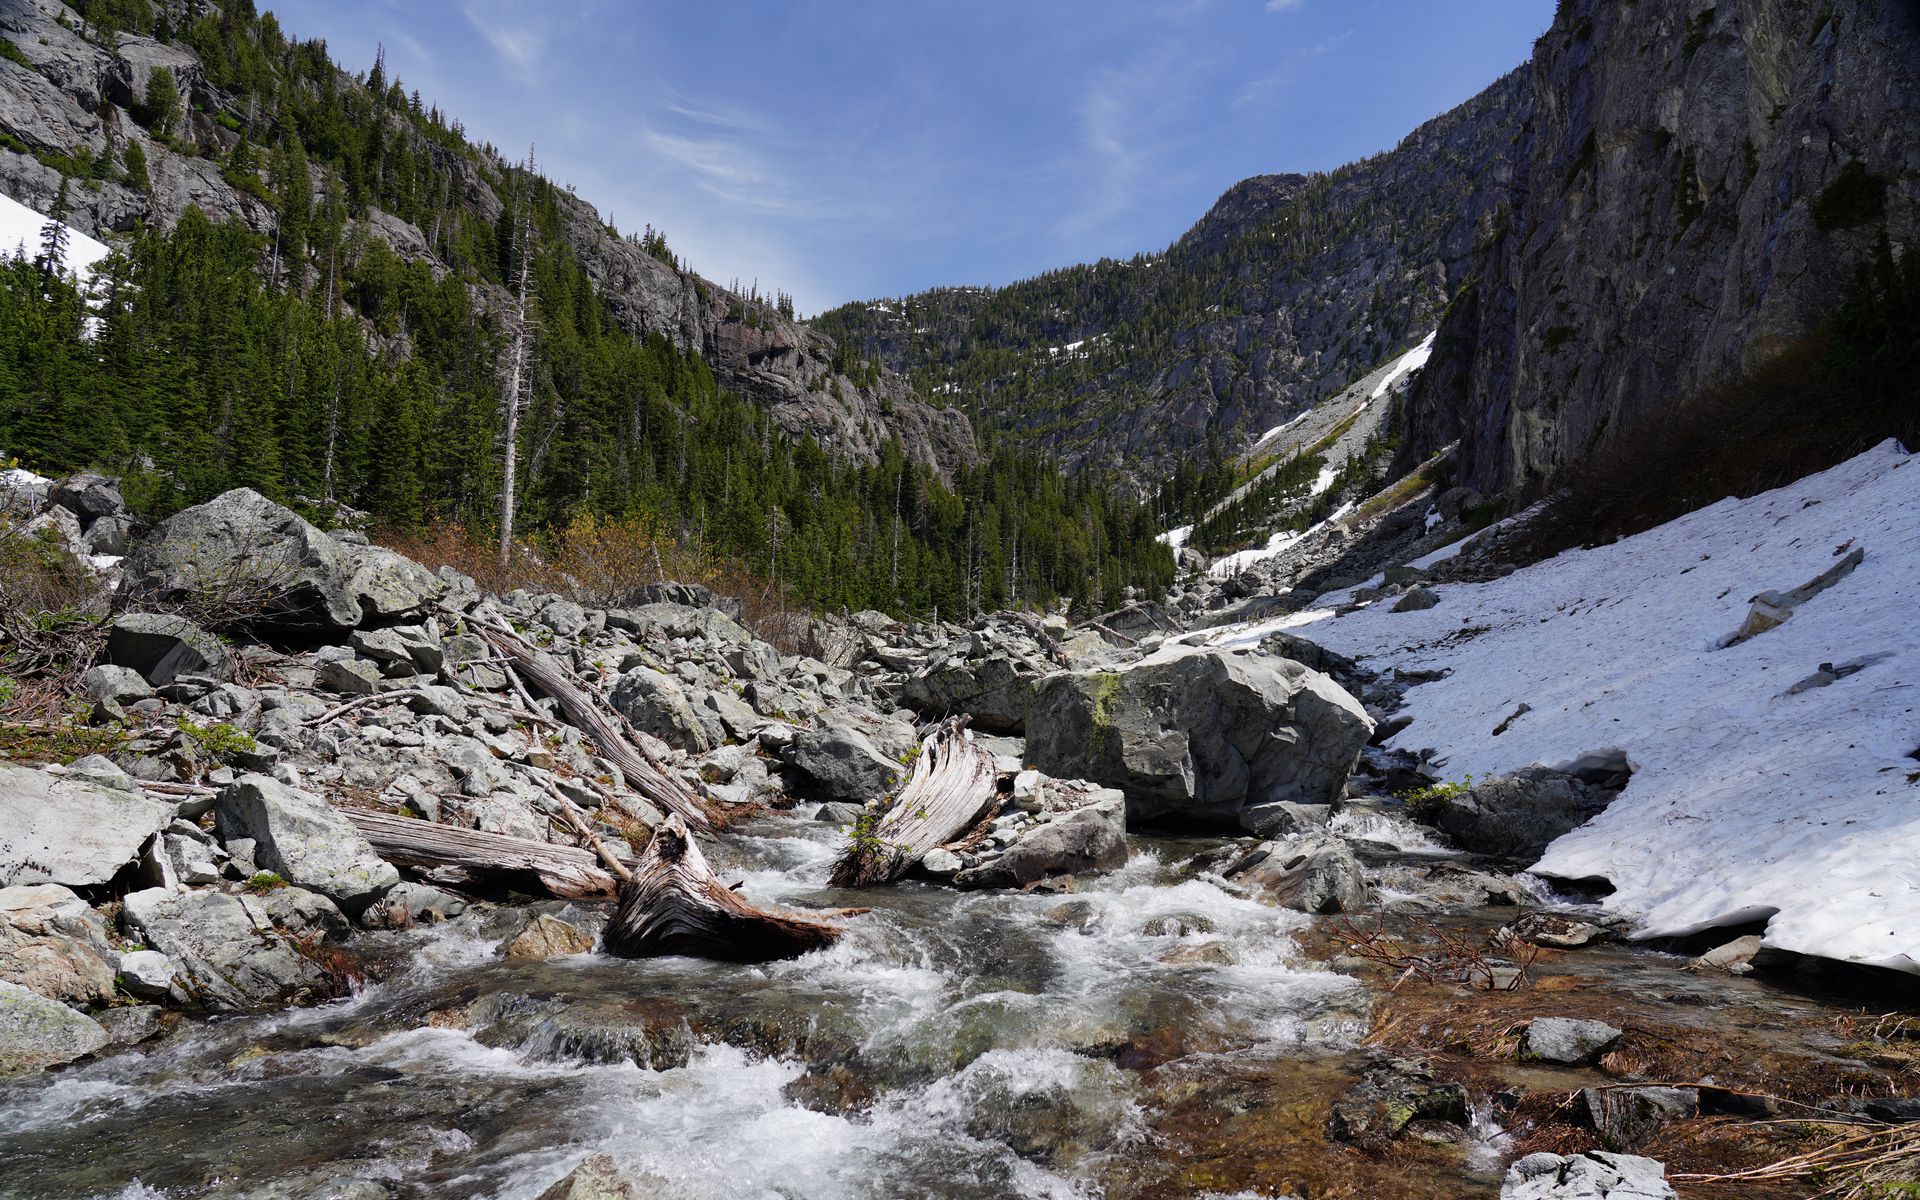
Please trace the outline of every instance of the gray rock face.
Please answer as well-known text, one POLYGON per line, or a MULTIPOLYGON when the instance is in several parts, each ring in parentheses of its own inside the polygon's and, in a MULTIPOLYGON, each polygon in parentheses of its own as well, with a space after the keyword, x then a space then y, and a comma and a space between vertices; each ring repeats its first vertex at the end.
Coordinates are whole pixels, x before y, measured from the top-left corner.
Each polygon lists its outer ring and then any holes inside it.
POLYGON ((211 891, 169 892, 159 888, 130 893, 124 900, 123 919, 131 933, 168 958, 174 971, 172 984, 190 1004, 218 1011, 248 1011, 324 996, 328 979, 314 962, 295 951, 256 899, 211 891))
POLYGON ((0 981, 0 1076, 29 1072, 66 1064, 103 1048, 110 1040, 102 1026, 73 1009, 13 983, 0 981))
POLYGON ((0 765, 0 885, 54 883, 73 888, 103 885, 139 856, 144 843, 174 819, 175 806, 135 794, 23 768, 0 765))
POLYGON ((104 919, 69 889, 53 884, 0 887, 0 979, 29 989, 48 998, 70 1004, 90 1006, 108 1003, 113 998, 114 972, 107 958, 109 952, 104 919))
POLYGON ((1622 1031, 1599 1021, 1554 1017, 1540 1017, 1531 1021, 1522 1039, 1520 1050, 1521 1056, 1564 1065, 1587 1065, 1596 1061, 1623 1038, 1622 1031))
POLYGON ((901 685, 899 703, 931 717, 963 713, 972 715, 975 728, 989 731, 1023 733, 1036 686, 1046 664, 1023 663, 1004 653, 982 658, 949 655, 908 677, 901 685))
POLYGON ((1119 788, 1127 794, 1130 819, 1169 818, 1217 827, 1238 825, 1247 807, 1282 801, 1319 805, 1337 799, 1373 727, 1359 702, 1328 678, 1290 661, 1251 653, 1226 653, 1182 646, 1166 649, 1121 670, 1056 673, 1041 681, 1028 727, 1028 758, 1039 769, 1061 778, 1083 778, 1119 788))
POLYGON ((109 630, 106 654, 109 663, 132 669, 153 686, 162 686, 180 675, 193 675, 223 680, 232 678, 233 661, 223 642, 186 618, 170 614, 128 613, 115 618, 109 630))
POLYGON ((1580 1095, 1581 1114, 1598 1135, 1606 1148, 1613 1151, 1630 1151, 1645 1143, 1669 1121, 1696 1117, 1699 1111, 1699 1095, 1697 1089, 1665 1086, 1625 1087, 1583 1088, 1580 1095))
POLYGON ((1460 439, 1458 482, 1484 493, 1520 488, 1617 437, 1641 413, 1750 365, 1774 346, 1806 331, 1836 305, 1883 226, 1895 245, 1912 245, 1920 224, 1920 14, 1897 0, 1838 6, 1775 3, 1706 5, 1683 0, 1647 4, 1562 4, 1526 69, 1535 102, 1508 169, 1488 176, 1510 214, 1467 272, 1476 282, 1450 309, 1428 366, 1415 383, 1409 410, 1408 462, 1460 439), (1868 210, 1821 227, 1815 203, 1849 167, 1885 181, 1868 210))
POLYGON ((1596 1151, 1576 1156, 1563 1156, 1546 1153, 1530 1154, 1511 1165, 1502 1184, 1500 1200, 1678 1200, 1672 1187, 1666 1182, 1664 1166, 1656 1160, 1637 1156, 1596 1151))
POLYGON ((253 839, 255 862, 261 869, 276 872, 293 884, 322 894, 353 915, 366 909, 400 881, 396 868, 380 859, 349 822, 318 797, 291 788, 265 775, 251 774, 238 779, 221 793, 216 809, 220 837, 253 839))
POLYGON ((1536 860, 1551 842, 1602 812, 1617 794, 1545 767, 1532 767, 1483 781, 1464 792, 1441 799, 1427 819, 1464 850, 1507 858, 1536 860))
POLYGON ((826 721, 817 728, 798 732, 783 754, 791 777, 796 779, 795 793, 808 800, 862 804, 886 794, 907 774, 901 763, 880 753, 866 733, 841 721, 826 721))
POLYGON ((1309 832, 1263 843, 1226 870, 1227 877, 1251 895, 1266 902, 1308 913, 1323 914, 1360 911, 1369 903, 1372 894, 1361 863, 1344 840, 1323 832, 1309 832))
POLYGON ((956 873, 952 882, 960 888, 1019 887, 1053 876, 1098 873, 1117 869, 1126 863, 1129 851, 1125 828, 1126 800, 1120 791, 1073 781, 1044 780, 1035 785, 1047 793, 1031 826, 1012 828, 1013 841, 1002 850, 984 855, 976 865, 956 873))
POLYGON ((341 543, 250 489, 240 488, 173 515, 135 545, 125 565, 129 586, 142 593, 217 605, 229 603, 286 626, 352 628, 360 624, 364 612, 350 584, 355 568, 341 543))

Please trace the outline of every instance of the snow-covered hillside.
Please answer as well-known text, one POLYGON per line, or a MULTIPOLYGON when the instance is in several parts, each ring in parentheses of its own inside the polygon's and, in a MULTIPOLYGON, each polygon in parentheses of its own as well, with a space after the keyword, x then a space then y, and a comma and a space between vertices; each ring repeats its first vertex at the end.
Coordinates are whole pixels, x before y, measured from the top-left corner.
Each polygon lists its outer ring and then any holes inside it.
MULTIPOLYGON (((38 257, 41 246, 41 233, 48 221, 47 216, 5 195, 0 195, 0 253, 9 256, 21 251, 29 258, 38 257)), ((95 266, 110 250, 104 243, 69 227, 63 270, 84 277, 89 276, 95 266)))
POLYGON ((1617 889, 1607 902, 1655 937, 1768 918, 1765 941, 1788 950, 1920 972, 1920 697, 1920 461, 1890 441, 1829 471, 1745 501, 1728 500, 1609 547, 1569 552, 1491 583, 1439 585, 1437 608, 1395 613, 1388 601, 1339 617, 1328 609, 1215 633, 1218 644, 1250 644, 1281 624, 1369 664, 1448 673, 1407 693, 1412 724, 1392 744, 1440 749, 1447 777, 1483 776, 1607 747, 1623 748, 1636 769, 1628 788, 1603 815, 1551 845, 1535 871, 1560 879, 1605 878, 1617 889), (1793 589, 1832 568, 1855 548, 1865 552, 1859 569, 1799 606, 1783 625, 1725 647, 1760 591, 1793 589), (1820 685, 1822 664, 1858 668, 1820 685), (1494 734, 1522 704, 1530 709, 1494 734))

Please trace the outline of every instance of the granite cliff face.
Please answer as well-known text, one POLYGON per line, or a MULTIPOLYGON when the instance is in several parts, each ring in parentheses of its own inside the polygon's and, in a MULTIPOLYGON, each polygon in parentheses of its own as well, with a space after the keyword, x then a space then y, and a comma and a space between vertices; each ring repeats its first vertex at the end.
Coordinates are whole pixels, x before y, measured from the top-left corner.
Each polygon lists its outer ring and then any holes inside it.
POLYGON ((1239 450, 1265 430, 1321 401, 1434 329, 1478 242, 1492 235, 1491 212, 1529 106, 1529 77, 1516 71, 1465 104, 1415 130, 1395 149, 1325 175, 1265 175, 1237 183, 1190 231, 1162 254, 1067 268, 998 289, 946 288, 902 299, 849 305, 823 315, 819 323, 851 348, 911 377, 922 390, 976 404, 987 419, 1047 448, 1072 468, 1120 468, 1148 487, 1182 456, 1239 450))
POLYGON ((1920 228, 1920 8, 1901 0, 1830 4, 1807 0, 1641 0, 1633 4, 1567 0, 1526 69, 1535 103, 1517 147, 1497 236, 1485 247, 1441 328, 1434 356, 1411 395, 1409 452, 1419 456, 1459 439, 1460 481, 1484 492, 1524 489, 1595 449, 1641 414, 1753 364, 1830 313, 1882 231, 1909 251, 1920 228))
MULTIPOLYGON (((233 220, 264 236, 275 229, 276 212, 265 200, 234 184, 211 155, 182 153, 137 120, 154 67, 171 70, 182 100, 177 143, 232 149, 250 112, 211 81, 199 55, 188 46, 134 34, 90 32, 73 10, 51 0, 0 0, 0 33, 17 53, 0 62, 0 191, 44 212, 53 209, 65 179, 70 224, 87 233, 124 232, 145 221, 170 226, 192 205, 216 222, 233 220), (132 143, 145 158, 149 186, 138 187, 115 170, 78 178, 85 163, 118 163, 132 143)), ((858 461, 874 461, 888 438, 898 437, 909 456, 949 474, 978 456, 966 415, 917 401, 902 379, 865 370, 856 378, 835 370, 836 348, 831 337, 660 259, 610 231, 589 203, 562 192, 567 241, 620 323, 634 334, 662 333, 679 348, 699 351, 723 385, 766 406, 789 436, 811 435, 830 451, 858 461)), ((446 180, 447 198, 490 227, 503 209, 499 191, 506 164, 487 150, 417 141, 412 150, 432 157, 434 177, 446 180)), ((430 260, 438 270, 454 269, 436 252, 437 238, 397 216, 369 207, 360 224, 405 258, 430 260)), ((497 309, 505 299, 493 285, 475 281, 483 305, 497 309)), ((339 183, 313 167, 316 194, 339 183)), ((405 124, 393 121, 389 136, 408 137, 405 124)), ((351 77, 338 73, 337 87, 359 87, 351 77)), ((174 5, 181 24, 191 6, 174 5)))

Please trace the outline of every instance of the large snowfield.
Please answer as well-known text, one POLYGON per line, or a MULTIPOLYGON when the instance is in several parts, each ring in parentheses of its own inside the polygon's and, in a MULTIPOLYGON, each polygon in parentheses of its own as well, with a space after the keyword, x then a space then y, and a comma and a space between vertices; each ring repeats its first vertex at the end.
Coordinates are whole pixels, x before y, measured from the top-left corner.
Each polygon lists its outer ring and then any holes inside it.
POLYGON ((1561 880, 1603 878, 1616 887, 1606 905, 1634 920, 1642 936, 1669 936, 1764 919, 1766 944, 1813 955, 1920 972, 1920 703, 1920 459, 1890 441, 1826 472, 1750 499, 1725 501, 1614 545, 1568 552, 1493 582, 1438 585, 1438 607, 1395 614, 1388 600, 1339 617, 1330 608, 1350 595, 1327 596, 1329 608, 1214 633, 1215 644, 1246 645, 1283 626, 1373 666, 1448 673, 1406 693, 1412 723, 1391 744, 1437 750, 1447 779, 1498 774, 1535 762, 1557 764, 1594 749, 1621 747, 1635 769, 1629 786, 1601 816, 1553 843, 1534 870, 1561 880), (1855 547, 1865 551, 1859 569, 1799 606, 1785 624, 1725 647, 1761 591, 1794 589, 1833 567, 1855 547), (1827 685, 1791 692, 1820 666, 1867 663, 1827 685), (1493 731, 1523 704, 1531 707, 1500 736, 1493 731))

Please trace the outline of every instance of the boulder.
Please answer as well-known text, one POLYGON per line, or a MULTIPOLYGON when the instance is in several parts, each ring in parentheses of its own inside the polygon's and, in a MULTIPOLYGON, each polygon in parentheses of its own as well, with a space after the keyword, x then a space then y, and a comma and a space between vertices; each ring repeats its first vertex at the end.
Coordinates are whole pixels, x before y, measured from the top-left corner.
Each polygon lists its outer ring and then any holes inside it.
POLYGON ((71 891, 54 883, 0 887, 0 980, 23 986, 51 999, 74 1005, 95 1006, 111 1002, 114 992, 114 971, 110 963, 104 918, 71 891))
POLYGON ((63 1065, 96 1052, 110 1043, 106 1031, 97 1023, 76 1010, 14 983, 0 981, 0 1077, 30 1072, 63 1065))
POLYGON ((233 660, 224 643, 195 623, 179 615, 135 612, 116 617, 109 627, 105 655, 106 662, 134 670, 148 683, 159 688, 183 674, 225 681, 233 677, 233 660))
POLYGON ((1397 613, 1401 612, 1420 611, 1436 607, 1439 602, 1439 595, 1431 589, 1423 586, 1415 586, 1408 589, 1393 606, 1392 611, 1397 613))
POLYGON ((354 567, 343 545, 292 512, 243 487, 175 514, 134 544, 125 567, 129 589, 137 593, 191 601, 241 618, 258 617, 286 627, 351 628, 359 626, 364 612, 350 585, 354 567))
POLYGON ((245 838, 254 840, 254 860, 260 869, 277 873, 291 883, 324 895, 349 914, 361 913, 400 881, 396 868, 379 858, 350 822, 317 797, 285 785, 266 775, 246 774, 221 792, 215 808, 221 839, 245 838))
POLYGON ((1669 1121, 1696 1117, 1699 1113, 1699 1092, 1694 1088, 1659 1086, 1623 1087, 1582 1088, 1579 1114, 1596 1133, 1606 1148, 1615 1151, 1629 1151, 1647 1142, 1669 1121))
POLYGON ((983 855, 975 865, 953 875, 953 884, 964 889, 1024 886, 1052 876, 1095 873, 1115 870, 1126 863, 1129 851, 1125 828, 1126 800, 1120 791, 1076 781, 1069 782, 1046 780, 1042 786, 1046 799, 1030 825, 1012 827, 1013 841, 999 851, 983 855))
POLYGON ((584 1160, 568 1174, 539 1194, 536 1200, 671 1200, 682 1193, 661 1177, 648 1170, 620 1163, 607 1154, 595 1154, 584 1160))
POLYGON ((1003 654, 982 658, 972 658, 955 654, 938 659, 908 677, 900 686, 898 697, 901 704, 927 716, 971 714, 973 727, 994 732, 1023 733, 1036 684, 1043 673, 1039 668, 1003 654))
POLYGON ((153 689, 141 674, 129 667, 103 664, 88 669, 81 678, 81 689, 95 703, 96 712, 114 718, 125 716, 124 706, 153 696, 153 689))
POLYGON ((48 499, 52 504, 67 509, 75 515, 83 526, 90 526, 96 520, 103 517, 124 515, 127 509, 116 480, 98 474, 84 473, 62 479, 51 486, 48 499))
POLYGON ((343 545, 342 549, 349 565, 346 587, 349 594, 359 606, 364 620, 388 620, 425 609, 447 592, 447 585, 423 566, 389 549, 375 546, 343 545))
POLYGON ((1308 832, 1260 844, 1226 869, 1225 874, 1238 888, 1265 902, 1307 913, 1324 914, 1359 911, 1372 899, 1362 866, 1349 845, 1341 838, 1322 832, 1308 832))
POLYGON ((156 999, 165 997, 169 993, 174 972, 171 960, 158 951, 147 949, 122 955, 119 965, 119 979, 129 992, 138 997, 156 999))
POLYGON ((124 515, 110 515, 97 518, 88 525, 83 535, 82 543, 86 554, 99 556, 116 557, 125 555, 130 544, 134 526, 131 518, 124 515))
POLYGON ((577 925, 545 913, 537 915, 517 934, 503 942, 500 949, 504 958, 543 960, 589 952, 593 949, 595 940, 591 932, 577 925))
POLYGON ((1175 645, 1121 670, 1061 672, 1041 680, 1028 724, 1027 757, 1038 768, 1056 777, 1085 779, 1120 788, 1127 796, 1130 820, 1165 818, 1214 827, 1240 825, 1247 808, 1283 801, 1323 805, 1337 799, 1374 726, 1361 704, 1331 679, 1296 662, 1260 654, 1175 645))
POLYGON ((1529 861, 1537 860, 1554 840, 1596 816, 1610 804, 1617 792, 1582 782, 1579 778, 1541 766, 1531 766, 1507 775, 1486 779, 1461 792, 1437 798, 1421 816, 1448 836, 1461 849, 1492 856, 1529 861))
POLYGON ((325 998, 328 978, 316 963, 296 950, 255 898, 212 891, 179 891, 148 889, 126 895, 122 915, 129 932, 168 958, 174 972, 172 986, 188 1004, 217 1011, 251 1011, 294 1001, 325 998))
POLYGON ((783 753, 793 791, 804 799, 862 804, 889 793, 906 774, 906 767, 880 753, 866 733, 846 722, 825 717, 819 726, 798 732, 783 753))
POLYGON ((696 754, 705 753, 723 739, 715 735, 718 717, 697 711, 683 687, 673 677, 644 666, 636 666, 621 676, 610 697, 612 704, 640 731, 657 737, 677 748, 696 754))
POLYGON ((1523 1035, 1519 1049, 1522 1057, 1566 1065, 1590 1065, 1615 1046, 1624 1035, 1621 1030, 1599 1021, 1557 1017, 1540 1017, 1532 1020, 1523 1035))
POLYGON ((1501 1187, 1500 1200, 1677 1200, 1677 1194, 1666 1181, 1664 1164, 1650 1158, 1593 1150, 1582 1155, 1564 1156, 1543 1152, 1525 1156, 1510 1166, 1501 1187))
POLYGON ((174 820, 175 805, 72 778, 59 778, 36 770, 0 765, 0 887, 16 884, 55 883, 70 887, 91 887, 108 883, 121 869, 136 860, 147 840, 174 820))

